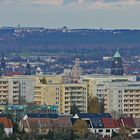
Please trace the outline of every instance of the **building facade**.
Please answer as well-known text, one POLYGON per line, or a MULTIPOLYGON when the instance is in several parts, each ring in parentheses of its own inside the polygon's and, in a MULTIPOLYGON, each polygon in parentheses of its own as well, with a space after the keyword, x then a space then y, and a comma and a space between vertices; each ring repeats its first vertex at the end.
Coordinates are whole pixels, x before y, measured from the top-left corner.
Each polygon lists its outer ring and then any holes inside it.
POLYGON ((6 78, 0 78, 0 105, 15 104, 19 104, 19 82, 17 80, 6 78))
POLYGON ((66 113, 66 114, 70 113, 71 107, 74 104, 78 107, 81 112, 87 112, 87 88, 86 84, 75 83, 73 84, 65 84, 63 81, 63 76, 45 76, 39 79, 37 78, 35 83, 34 92, 35 92, 34 97, 34 102, 39 105, 41 104, 42 106, 43 104, 50 105, 54 105, 58 106, 59 113, 66 113))
POLYGON ((104 98, 105 104, 104 103, 105 112, 108 112, 118 117, 125 116, 129 116, 129 117, 133 116, 135 118, 139 118, 140 116, 140 82, 125 82, 121 83, 119 82, 115 82, 113 83, 109 83, 108 86, 106 94, 104 98))
POLYGON ((87 112, 87 88, 86 84, 62 84, 61 87, 61 108, 60 112, 66 114, 70 114, 71 110, 71 107, 74 105, 76 105, 78 108, 80 112, 85 113, 87 112))

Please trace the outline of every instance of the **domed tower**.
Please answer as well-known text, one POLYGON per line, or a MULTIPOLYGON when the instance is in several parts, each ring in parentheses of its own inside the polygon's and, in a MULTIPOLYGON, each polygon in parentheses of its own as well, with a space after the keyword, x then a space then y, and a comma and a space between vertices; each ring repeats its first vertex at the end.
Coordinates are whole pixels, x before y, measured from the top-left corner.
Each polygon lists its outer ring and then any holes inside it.
POLYGON ((123 70, 122 59, 120 54, 117 50, 114 56, 113 55, 112 66, 111 71, 111 75, 123 75, 123 70))

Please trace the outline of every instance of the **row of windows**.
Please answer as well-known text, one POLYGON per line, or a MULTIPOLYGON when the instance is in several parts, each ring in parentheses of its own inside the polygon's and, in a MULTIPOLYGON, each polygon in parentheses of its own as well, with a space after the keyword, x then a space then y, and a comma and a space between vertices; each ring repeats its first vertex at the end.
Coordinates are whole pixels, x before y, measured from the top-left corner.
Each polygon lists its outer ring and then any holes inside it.
POLYGON ((9 82, 7 81, 0 81, 0 84, 7 84, 9 82))
POLYGON ((65 87, 65 90, 82 90, 80 89, 85 90, 86 90, 86 88, 80 87, 65 87))

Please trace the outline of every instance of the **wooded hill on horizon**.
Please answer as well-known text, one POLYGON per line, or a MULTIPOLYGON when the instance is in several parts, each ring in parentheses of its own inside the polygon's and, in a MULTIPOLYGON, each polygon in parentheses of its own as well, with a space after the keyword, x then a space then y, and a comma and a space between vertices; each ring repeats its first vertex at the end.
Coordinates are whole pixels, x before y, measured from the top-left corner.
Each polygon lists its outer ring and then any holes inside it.
POLYGON ((18 53, 27 52, 37 52, 60 53, 71 53, 95 55, 96 57, 108 55, 112 55, 112 51, 113 52, 117 49, 125 56, 130 56, 139 55, 140 53, 140 30, 131 30, 127 29, 117 30, 92 29, 72 29, 68 30, 67 28, 57 29, 48 29, 42 28, 29 27, 25 28, 0 28, 0 47, 1 51, 5 53, 14 52, 20 52, 18 53))

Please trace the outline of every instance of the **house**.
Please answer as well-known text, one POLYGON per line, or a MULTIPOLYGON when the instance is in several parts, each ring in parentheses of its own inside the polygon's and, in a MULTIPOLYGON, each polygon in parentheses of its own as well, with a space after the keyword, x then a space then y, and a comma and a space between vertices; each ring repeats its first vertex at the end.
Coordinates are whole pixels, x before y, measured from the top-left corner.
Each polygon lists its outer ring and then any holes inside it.
POLYGON ((6 115, 1 114, 0 117, 0 124, 3 124, 4 126, 4 130, 7 136, 8 135, 13 133, 13 126, 12 122, 8 117, 7 119, 6 115))
POLYGON ((20 122, 20 130, 23 130, 23 128, 25 132, 29 133, 34 132, 38 134, 46 134, 50 131, 63 129, 61 130, 65 131, 63 130, 68 130, 72 128, 72 126, 71 119, 68 117, 64 116, 60 116, 56 114, 27 114, 20 122))
POLYGON ((85 114, 83 113, 81 114, 75 114, 73 118, 73 123, 74 123, 76 119, 81 119, 86 121, 89 129, 92 133, 99 134, 103 136, 103 137, 107 136, 111 137, 113 132, 118 132, 119 129, 123 127, 128 127, 132 129, 132 134, 140 133, 140 118, 124 117, 117 119, 112 118, 110 114, 106 113, 101 113, 87 114, 89 113, 85 114))
POLYGON ((104 136, 108 136, 110 137, 115 130, 116 126, 115 125, 114 120, 109 113, 93 113, 95 114, 89 113, 83 113, 81 114, 75 114, 73 118, 76 119, 81 119, 86 121, 88 125, 90 131, 93 133, 99 134, 103 136, 104 138, 104 136))

